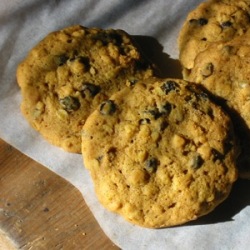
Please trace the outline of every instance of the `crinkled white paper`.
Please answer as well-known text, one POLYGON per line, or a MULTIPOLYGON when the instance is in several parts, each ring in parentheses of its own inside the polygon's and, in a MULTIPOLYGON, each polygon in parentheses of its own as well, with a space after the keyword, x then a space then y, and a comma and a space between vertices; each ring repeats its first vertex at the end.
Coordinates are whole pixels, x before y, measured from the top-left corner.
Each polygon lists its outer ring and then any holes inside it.
POLYGON ((142 42, 155 45, 148 48, 148 53, 160 62, 164 68, 165 76, 180 76, 180 70, 176 61, 178 56, 177 45, 177 36, 181 26, 188 12, 199 4, 200 0, 107 0, 24 0, 0 0, 0 53, 1 57, 0 64, 0 137, 21 151, 66 179, 78 188, 82 193, 91 210, 108 237, 117 245, 124 250, 157 249, 179 249, 183 250, 198 249, 250 249, 250 182, 244 181, 236 185, 231 196, 223 205, 218 207, 213 213, 191 224, 170 228, 157 230, 141 228, 125 222, 122 218, 105 210, 96 199, 91 181, 88 173, 83 166, 81 155, 67 153, 49 144, 35 131, 31 128, 21 114, 19 108, 21 100, 20 91, 17 85, 15 75, 17 65, 34 45, 52 31, 76 24, 80 24, 89 27, 93 27, 122 29, 135 36, 142 42))

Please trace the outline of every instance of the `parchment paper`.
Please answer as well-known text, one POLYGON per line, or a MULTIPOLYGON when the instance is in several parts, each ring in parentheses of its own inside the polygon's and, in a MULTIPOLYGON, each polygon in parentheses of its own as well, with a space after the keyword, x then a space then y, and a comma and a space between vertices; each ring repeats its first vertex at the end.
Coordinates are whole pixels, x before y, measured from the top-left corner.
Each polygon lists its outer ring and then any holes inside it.
POLYGON ((122 249, 136 250, 143 249, 235 249, 250 249, 250 182, 244 181, 238 182, 228 200, 220 206, 211 214, 187 225, 159 230, 147 229, 130 224, 118 216, 105 210, 96 199, 88 172, 84 169, 81 155, 67 153, 49 144, 35 131, 29 125, 20 113, 19 107, 21 100, 20 91, 16 83, 15 74, 17 65, 32 47, 50 32, 75 24, 80 24, 88 27, 113 28, 123 29, 132 35, 139 36, 139 40, 144 41, 141 37, 146 37, 149 41, 154 40, 158 45, 158 52, 151 54, 161 61, 166 71, 166 76, 174 76, 179 74, 177 69, 178 65, 175 60, 178 56, 176 38, 182 24, 188 12, 202 1, 200 0, 120 0, 55 0, 51 1, 45 0, 0 0, 0 53, 1 57, 0 64, 0 137, 21 151, 34 159, 69 181, 81 191, 85 200, 102 228, 110 239, 122 249))

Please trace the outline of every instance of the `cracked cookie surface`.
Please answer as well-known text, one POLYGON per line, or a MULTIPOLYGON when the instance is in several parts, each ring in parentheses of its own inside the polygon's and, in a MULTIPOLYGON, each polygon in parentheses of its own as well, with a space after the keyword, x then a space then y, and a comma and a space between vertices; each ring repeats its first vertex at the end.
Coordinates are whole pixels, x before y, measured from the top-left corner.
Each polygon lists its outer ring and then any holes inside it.
POLYGON ((235 165, 235 149, 234 134, 230 118, 222 109, 211 101, 206 93, 200 90, 198 86, 182 80, 150 78, 136 83, 132 89, 125 88, 112 96, 109 100, 102 103, 97 110, 90 115, 83 128, 82 139, 82 152, 85 167, 90 171, 99 201, 108 209, 121 215, 130 222, 144 227, 155 228, 177 225, 193 220, 210 212, 227 197, 237 176, 237 171, 235 165))
POLYGON ((189 13, 182 27, 178 38, 179 54, 180 60, 185 72, 193 67, 195 57, 200 52, 206 49, 211 44, 217 42, 225 42, 230 40, 245 33, 250 26, 250 2, 246 0, 235 1, 233 0, 210 0, 200 4, 198 7, 189 13))
POLYGON ((23 100, 21 106, 22 112, 31 125, 37 130, 51 143, 57 146, 61 147, 67 151, 81 153, 81 129, 87 117, 98 105, 112 94, 121 89, 127 84, 132 84, 139 79, 144 79, 153 74, 152 67, 142 54, 140 50, 131 37, 125 32, 121 30, 104 30, 97 28, 88 28, 76 25, 49 34, 31 50, 27 57, 19 65, 17 71, 17 81, 21 88, 23 100))

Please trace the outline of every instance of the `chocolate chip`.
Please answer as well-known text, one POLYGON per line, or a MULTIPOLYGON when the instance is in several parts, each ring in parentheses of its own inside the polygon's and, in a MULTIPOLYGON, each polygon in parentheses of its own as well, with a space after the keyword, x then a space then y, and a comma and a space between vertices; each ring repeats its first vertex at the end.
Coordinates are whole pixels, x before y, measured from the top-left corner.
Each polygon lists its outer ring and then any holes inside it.
POLYGON ((81 92, 83 96, 83 97, 87 97, 88 96, 93 97, 99 93, 101 89, 101 87, 100 86, 89 83, 87 83, 83 84, 83 86, 81 92))
POLYGON ((167 94, 171 91, 175 91, 178 87, 178 85, 175 81, 169 80, 170 81, 166 81, 161 87, 162 91, 166 94, 167 94))
POLYGON ((151 159, 150 157, 147 161, 146 159, 145 165, 145 169, 150 173, 152 173, 156 172, 157 168, 159 164, 159 163, 158 159, 157 159, 153 157, 151 159))
POLYGON ((80 107, 80 103, 78 99, 74 97, 70 96, 68 96, 66 97, 59 100, 59 101, 61 105, 66 111, 70 112, 78 110, 80 107))
POLYGON ((105 102, 101 103, 100 108, 100 113, 104 115, 111 115, 116 111, 116 107, 115 103, 111 100, 106 100, 108 101, 103 101, 105 102))

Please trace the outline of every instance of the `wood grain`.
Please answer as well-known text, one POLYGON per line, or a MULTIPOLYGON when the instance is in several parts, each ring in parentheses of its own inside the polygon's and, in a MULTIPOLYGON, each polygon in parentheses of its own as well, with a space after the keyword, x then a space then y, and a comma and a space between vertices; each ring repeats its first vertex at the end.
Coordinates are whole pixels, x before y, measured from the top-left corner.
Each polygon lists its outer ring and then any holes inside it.
POLYGON ((24 250, 33 249, 68 249, 72 250, 77 249, 109 249, 114 250, 119 249, 107 237, 103 232, 85 203, 80 192, 73 186, 62 178, 36 162, 21 153, 0 139, 0 229, 6 233, 15 243, 18 249, 24 250))

